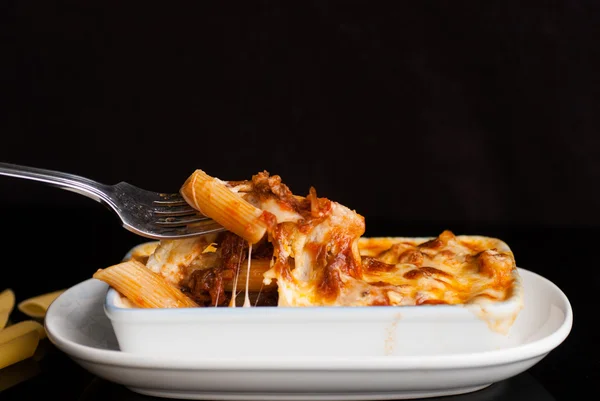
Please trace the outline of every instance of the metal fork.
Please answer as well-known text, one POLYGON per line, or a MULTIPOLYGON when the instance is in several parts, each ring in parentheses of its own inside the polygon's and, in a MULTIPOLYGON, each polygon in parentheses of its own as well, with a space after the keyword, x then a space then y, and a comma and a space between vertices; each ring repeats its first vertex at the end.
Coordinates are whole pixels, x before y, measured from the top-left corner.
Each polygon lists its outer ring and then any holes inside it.
POLYGON ((106 185, 87 178, 62 172, 6 163, 0 163, 0 175, 20 178, 37 181, 81 194, 97 201, 106 206, 120 218, 123 226, 130 231, 141 236, 153 239, 168 239, 185 238, 225 230, 222 226, 213 220, 201 214, 186 203, 179 193, 163 193, 148 191, 125 182, 121 182, 114 185, 106 185))

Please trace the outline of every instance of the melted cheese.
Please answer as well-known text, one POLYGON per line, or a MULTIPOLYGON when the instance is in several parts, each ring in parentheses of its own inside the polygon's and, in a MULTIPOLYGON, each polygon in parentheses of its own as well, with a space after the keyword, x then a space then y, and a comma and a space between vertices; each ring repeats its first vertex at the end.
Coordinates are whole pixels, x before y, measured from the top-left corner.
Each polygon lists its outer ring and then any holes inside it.
MULTIPOLYGON (((479 236, 456 236, 450 231, 444 231, 436 238, 405 238, 397 237, 364 238, 365 222, 362 216, 349 208, 325 198, 318 198, 313 187, 306 197, 294 195, 281 182, 280 178, 264 172, 253 177, 252 181, 234 182, 218 181, 228 186, 231 191, 272 217, 265 240, 271 242, 273 251, 271 267, 264 273, 264 285, 276 281, 279 306, 354 306, 442 304, 476 304, 485 300, 493 302, 506 300, 513 292, 513 287, 518 274, 513 254, 505 243, 497 239, 479 236)), ((202 257, 202 251, 215 242, 213 237, 202 241, 203 247, 194 245, 199 239, 179 240, 177 244, 166 242, 160 245, 149 259, 148 266, 174 282, 185 280, 186 266, 196 266, 194 260, 202 257)), ((249 246, 244 306, 249 306, 248 281, 253 248, 249 246)), ((238 263, 230 306, 234 307, 240 268, 238 263)))
POLYGON ((250 242, 249 245, 247 261, 247 273, 246 278, 245 293, 245 297, 243 307, 251 307, 249 296, 249 282, 251 263, 252 248, 252 244, 250 242))
POLYGON ((241 257, 239 258, 238 259, 238 263, 235 276, 233 289, 229 305, 229 307, 236 307, 237 290, 237 286, 239 277, 241 261, 241 257))
MULTIPOLYGON (((269 231, 269 239, 274 247, 274 262, 271 269, 264 274, 264 283, 277 282, 280 306, 341 306, 451 304, 466 304, 482 297, 500 301, 509 297, 517 271, 512 253, 502 241, 481 236, 457 237, 450 231, 444 231, 437 238, 405 239, 386 238, 362 239, 366 224, 362 216, 342 205, 324 198, 318 198, 313 187, 303 204, 290 202, 288 196, 273 196, 281 192, 274 189, 270 197, 256 196, 254 204, 261 209, 273 213, 277 220, 277 226, 269 231), (295 206, 294 210, 302 219, 280 218, 279 209, 290 210, 290 205, 295 206)), ((265 175, 256 181, 264 193, 265 175)))
POLYGON ((148 259, 145 266, 154 272, 159 274, 173 284, 178 285, 185 277, 187 272, 187 268, 197 261, 199 257, 208 246, 215 241, 216 234, 210 234, 205 236, 174 240, 162 240, 148 259))

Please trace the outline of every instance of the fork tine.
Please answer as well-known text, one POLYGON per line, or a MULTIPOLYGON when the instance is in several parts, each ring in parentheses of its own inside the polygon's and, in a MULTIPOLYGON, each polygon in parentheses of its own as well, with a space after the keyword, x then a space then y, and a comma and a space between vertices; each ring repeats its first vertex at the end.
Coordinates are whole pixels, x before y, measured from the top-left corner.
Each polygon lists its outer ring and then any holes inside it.
POLYGON ((178 216, 199 214, 197 210, 194 209, 188 205, 183 205, 179 206, 162 206, 154 207, 153 213, 158 216, 178 216))
POLYGON ((203 221, 210 220, 208 217, 201 215, 195 215, 191 216, 187 216, 179 217, 181 216, 166 217, 162 217, 155 221, 155 224, 162 226, 186 226, 191 224, 198 223, 203 221))
POLYGON ((158 193, 158 195, 161 199, 168 200, 172 200, 183 199, 182 195, 181 194, 177 192, 172 192, 174 193, 158 193))
POLYGON ((158 206, 171 206, 188 205, 188 204, 179 193, 159 193, 160 200, 155 200, 153 203, 158 206))
POLYGON ((182 227, 160 226, 159 232, 157 234, 162 238, 180 238, 191 237, 197 235, 223 231, 226 230, 220 224, 211 219, 204 219, 204 220, 186 227, 182 227))
POLYGON ((166 206, 168 207, 189 205, 185 200, 181 199, 172 199, 168 200, 157 200, 153 201, 153 204, 157 206, 166 206))

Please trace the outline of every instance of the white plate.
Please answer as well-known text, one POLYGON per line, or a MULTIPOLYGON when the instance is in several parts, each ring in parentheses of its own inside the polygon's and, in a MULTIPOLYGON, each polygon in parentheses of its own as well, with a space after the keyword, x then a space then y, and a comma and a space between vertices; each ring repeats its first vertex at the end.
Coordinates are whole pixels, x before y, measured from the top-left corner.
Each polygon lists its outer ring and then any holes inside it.
POLYGON ((45 322, 49 338, 55 345, 88 371, 100 377, 126 386, 136 392, 154 396, 185 399, 238 400, 366 400, 407 399, 467 393, 484 388, 495 382, 514 376, 530 368, 563 342, 572 328, 572 311, 569 301, 561 290, 545 278, 521 268, 526 304, 514 325, 526 324, 532 328, 529 336, 513 347, 489 351, 457 354, 368 357, 283 357, 273 356, 261 358, 181 358, 127 353, 119 351, 118 343, 103 307, 108 286, 101 281, 89 279, 69 289, 56 299, 49 308, 45 322))

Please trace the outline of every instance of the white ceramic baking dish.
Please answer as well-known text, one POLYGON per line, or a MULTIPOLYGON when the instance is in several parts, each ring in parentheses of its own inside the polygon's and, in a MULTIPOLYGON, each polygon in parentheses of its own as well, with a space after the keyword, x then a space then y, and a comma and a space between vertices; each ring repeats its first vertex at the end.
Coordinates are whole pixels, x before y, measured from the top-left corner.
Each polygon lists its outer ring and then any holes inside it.
POLYGON ((520 276, 517 272, 514 290, 506 301, 494 303, 466 305, 440 305, 361 307, 290 307, 220 308, 144 309, 127 307, 118 292, 109 287, 103 309, 112 323, 121 351, 139 354, 187 358, 222 358, 315 357, 441 356, 447 354, 464 354, 485 352, 513 347, 524 342, 528 332, 519 330, 513 323, 523 306, 524 295, 520 276))

